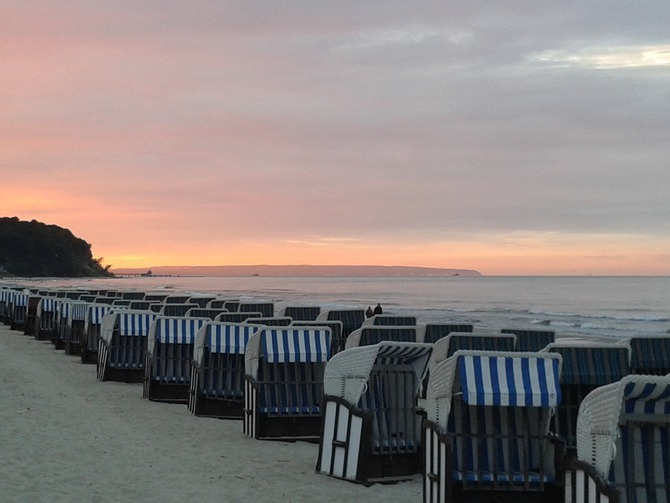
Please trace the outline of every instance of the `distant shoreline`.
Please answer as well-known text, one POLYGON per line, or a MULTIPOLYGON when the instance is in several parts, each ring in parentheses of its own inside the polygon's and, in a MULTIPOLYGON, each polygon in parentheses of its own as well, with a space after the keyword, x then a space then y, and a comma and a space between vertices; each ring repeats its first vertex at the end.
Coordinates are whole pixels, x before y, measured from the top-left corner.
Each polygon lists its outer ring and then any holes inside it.
POLYGON ((399 266, 347 266, 329 265, 323 266, 301 265, 248 265, 243 266, 161 266, 146 268, 120 268, 111 271, 118 276, 135 276, 158 277, 185 276, 216 276, 220 277, 245 276, 286 277, 426 277, 446 277, 461 276, 478 277, 483 275, 476 270, 399 266))

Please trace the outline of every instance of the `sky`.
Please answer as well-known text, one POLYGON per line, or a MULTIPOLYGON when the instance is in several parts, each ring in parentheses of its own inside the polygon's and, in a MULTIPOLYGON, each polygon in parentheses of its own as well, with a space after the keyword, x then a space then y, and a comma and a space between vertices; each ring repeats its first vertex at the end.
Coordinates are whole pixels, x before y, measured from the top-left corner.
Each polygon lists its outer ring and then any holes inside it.
POLYGON ((258 264, 395 265, 474 269, 486 275, 669 275, 670 263, 670 3, 666 0, 633 2, 616 0, 546 1, 296 1, 58 0, 0 0, 0 215, 61 225, 91 244, 94 256, 113 269, 170 265, 254 265, 258 264))

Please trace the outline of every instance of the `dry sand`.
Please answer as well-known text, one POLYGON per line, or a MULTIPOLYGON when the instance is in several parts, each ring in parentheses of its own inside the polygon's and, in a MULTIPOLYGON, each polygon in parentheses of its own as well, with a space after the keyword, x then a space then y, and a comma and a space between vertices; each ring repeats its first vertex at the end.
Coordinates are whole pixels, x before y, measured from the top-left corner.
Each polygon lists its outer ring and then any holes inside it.
POLYGON ((142 385, 96 381, 95 365, 82 365, 79 358, 56 351, 50 342, 42 342, 0 325, 0 502, 7 502, 270 502, 417 502, 421 500, 421 477, 399 484, 364 486, 315 473, 318 445, 299 442, 293 443, 253 440, 242 435, 242 422, 195 417, 184 405, 156 403, 142 398, 142 385))

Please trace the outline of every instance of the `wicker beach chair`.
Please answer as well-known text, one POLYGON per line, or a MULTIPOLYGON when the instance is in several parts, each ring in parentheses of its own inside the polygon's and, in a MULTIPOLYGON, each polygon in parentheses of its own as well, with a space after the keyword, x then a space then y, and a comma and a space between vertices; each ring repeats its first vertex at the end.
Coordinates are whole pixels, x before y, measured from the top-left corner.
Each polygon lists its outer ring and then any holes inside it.
POLYGON ((565 339, 558 343, 549 344, 543 351, 557 353, 562 356, 562 370, 561 379, 562 401, 558 406, 552 422, 552 431, 565 441, 566 453, 572 456, 576 455, 576 427, 579 408, 584 398, 597 387, 619 381, 630 372, 630 346, 626 343, 613 343, 582 341, 571 343, 569 339, 565 339))
POLYGON ((316 320, 317 321, 342 321, 342 339, 345 344, 350 333, 355 330, 361 327, 366 318, 364 309, 341 309, 339 310, 325 310, 320 313, 316 320))
POLYGON ((92 363, 97 363, 99 339, 101 331, 102 321, 105 315, 112 310, 112 305, 103 303, 94 303, 88 305, 85 320, 84 333, 81 345, 81 362, 85 364, 92 363))
POLYGON ((479 501, 558 501, 562 500, 561 467, 562 450, 549 434, 550 419, 554 408, 560 401, 560 378, 561 355, 550 353, 490 352, 486 351, 458 351, 453 356, 440 362, 431 370, 424 407, 426 415, 424 426, 424 502, 479 501))
POLYGON ((577 459, 568 466, 566 478, 565 502, 570 502, 670 503, 670 376, 638 375, 628 375, 618 382, 597 388, 584 399, 580 408, 577 426, 577 459))
POLYGON ((244 357, 249 338, 261 328, 259 326, 218 322, 207 322, 196 334, 191 372, 189 399, 188 409, 195 415, 200 416, 233 419, 242 419, 244 403, 244 357))
POLYGON ((363 327, 370 326, 415 326, 417 323, 415 316, 410 316, 392 315, 383 314, 379 315, 375 315, 369 318, 365 319, 362 325, 363 327))
POLYGON ((204 309, 208 307, 209 303, 217 299, 216 298, 215 296, 209 296, 197 295, 199 296, 194 296, 189 298, 189 303, 193 303, 198 304, 199 308, 200 308, 204 309))
POLYGON ((670 373, 670 335, 664 333, 663 335, 647 336, 638 336, 630 338, 629 341, 631 348, 631 373, 637 374, 658 375, 664 375, 670 373))
POLYGON ((440 339, 445 337, 453 332, 457 332, 461 333, 468 332, 473 332, 473 325, 468 323, 430 323, 428 324, 419 325, 421 329, 421 336, 420 338, 421 342, 429 343, 433 343, 440 339))
POLYGON ((9 324, 9 311, 11 302, 11 298, 15 291, 9 288, 0 288, 0 321, 4 324, 9 324))
POLYGON ((278 316, 281 317, 289 317, 296 321, 315 321, 321 312, 321 308, 318 306, 287 306, 279 311, 278 316))
POLYGON ((383 342, 376 345, 347 349, 334 356, 327 365, 324 380, 324 423, 316 468, 317 472, 346 480, 367 484, 378 482, 394 482, 412 478, 421 471, 421 420, 416 407, 416 397, 431 351, 431 345, 418 343, 383 342))
POLYGON ((17 292, 11 297, 10 304, 10 328, 13 330, 18 330, 23 331, 26 323, 28 304, 28 300, 30 296, 29 292, 17 292))
POLYGON ((515 334, 517 337, 517 345, 515 349, 516 351, 527 352, 534 352, 539 351, 546 347, 549 344, 555 342, 555 332, 551 330, 515 328, 506 328, 501 330, 502 333, 511 334, 515 334))
POLYGON ((326 364, 330 357, 331 333, 327 327, 262 327, 249 340, 245 357, 245 404, 244 433, 253 439, 283 439, 317 441, 321 432, 323 388, 323 375, 326 364))
POLYGON ((42 296, 37 307, 36 318, 34 333, 35 338, 39 340, 51 340, 54 331, 56 298, 51 296, 42 296))
POLYGON ((52 342, 56 349, 64 349, 65 345, 65 338, 67 331, 67 322, 73 299, 68 298, 67 296, 57 298, 56 303, 56 309, 54 323, 54 330, 52 336, 52 342))
POLYGON ((417 334, 418 330, 416 326, 372 325, 364 326, 350 333, 345 345, 345 349, 361 346, 378 344, 383 341, 402 342, 417 342, 418 338, 417 334))
POLYGON ((147 345, 147 338, 150 326, 157 316, 156 313, 144 311, 120 310, 109 313, 103 320, 99 342, 97 368, 97 378, 101 381, 143 382, 144 376, 145 353, 147 345))
POLYGON ((200 328, 210 321, 209 318, 199 318, 167 317, 159 316, 152 322, 147 339, 147 349, 145 355, 143 397, 155 401, 160 401, 174 403, 188 403, 189 397, 192 364, 196 334, 200 328))
POLYGON ((41 295, 35 293, 31 293, 28 297, 24 327, 23 328, 24 335, 34 335, 36 327, 37 319, 37 312, 38 306, 42 297, 41 295))
POLYGON ((64 338, 63 336, 65 353, 71 355, 80 355, 85 331, 85 321, 89 303, 78 300, 70 302, 70 306, 67 317, 64 338))

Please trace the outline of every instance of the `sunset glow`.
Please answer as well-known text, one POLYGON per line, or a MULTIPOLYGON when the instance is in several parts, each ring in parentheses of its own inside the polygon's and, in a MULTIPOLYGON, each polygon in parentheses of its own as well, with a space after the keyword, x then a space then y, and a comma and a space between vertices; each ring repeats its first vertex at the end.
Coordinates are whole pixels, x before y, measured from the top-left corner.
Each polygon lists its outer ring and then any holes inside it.
POLYGON ((281 7, 251 1, 240 4, 162 1, 106 3, 27 1, 8 7, 0 53, 6 71, 0 81, 0 214, 62 226, 92 244, 93 254, 115 269, 181 265, 313 264, 318 265, 397 265, 473 269, 488 275, 665 275, 670 274, 670 205, 667 201, 670 151, 670 40, 663 20, 670 10, 666 2, 650 2, 643 8, 599 2, 568 7, 538 1, 523 11, 511 2, 477 7, 447 2, 390 5, 381 12, 372 5, 295 3, 281 7))

